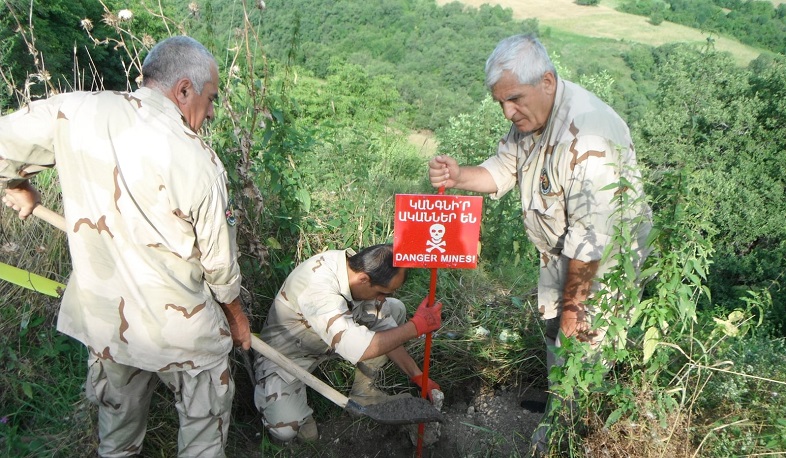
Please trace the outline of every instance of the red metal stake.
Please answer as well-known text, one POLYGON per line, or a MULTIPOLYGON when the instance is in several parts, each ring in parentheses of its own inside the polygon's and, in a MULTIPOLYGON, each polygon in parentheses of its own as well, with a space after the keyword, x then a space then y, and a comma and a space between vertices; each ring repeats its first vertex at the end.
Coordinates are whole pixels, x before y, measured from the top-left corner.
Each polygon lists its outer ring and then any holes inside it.
MULTIPOLYGON (((431 345, 432 341, 432 332, 426 333, 421 384, 422 389, 421 393, 421 397, 425 399, 428 397, 428 387, 431 345)), ((436 295, 437 269, 432 267, 431 271, 429 291, 427 306, 429 307, 433 306, 436 300, 436 295)), ((422 457, 423 440, 425 431, 425 423, 418 424, 418 437, 416 455, 418 458, 422 457)), ((443 186, 438 189, 438 194, 443 196, 445 188, 443 186)))

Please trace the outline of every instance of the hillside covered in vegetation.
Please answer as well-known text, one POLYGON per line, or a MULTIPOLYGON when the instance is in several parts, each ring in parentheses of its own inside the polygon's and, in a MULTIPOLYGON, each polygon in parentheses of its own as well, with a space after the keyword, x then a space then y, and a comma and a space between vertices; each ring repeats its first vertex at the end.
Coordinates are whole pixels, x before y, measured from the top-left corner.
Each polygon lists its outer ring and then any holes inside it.
MULTIPOLYGON (((294 264, 322 250, 392 241, 393 196, 398 193, 429 193, 424 148, 407 140, 411 131, 426 131, 436 139, 437 151, 475 164, 491 154, 509 125, 483 86, 483 62, 499 40, 515 33, 538 33, 564 77, 590 89, 615 108, 630 125, 657 226, 653 255, 646 269, 651 278, 640 300, 631 290, 629 308, 642 310, 626 335, 629 345, 610 356, 619 362, 607 379, 603 368, 590 365, 562 376, 559 393, 579 401, 589 432, 581 437, 570 436, 570 456, 581 456, 589 450, 617 450, 616 456, 730 456, 770 455, 786 451, 786 293, 781 276, 786 269, 786 164, 786 58, 783 4, 755 1, 622 1, 619 8, 660 21, 674 21, 769 49, 745 67, 713 48, 711 39, 701 46, 674 42, 657 47, 541 29, 537 20, 516 21, 513 12, 495 5, 469 9, 458 2, 439 6, 432 0, 337 1, 303 0, 271 1, 202 0, 153 3, 140 0, 22 2, 5 0, 0 5, 0 108, 5 114, 35 99, 70 90, 135 90, 141 59, 158 39, 184 32, 207 44, 220 63, 222 93, 216 119, 203 134, 227 165, 238 210, 246 305, 258 330, 271 299, 294 264), (602 380, 599 389, 587 390, 589 380, 602 380)), ((477 271, 440 270, 439 294, 446 306, 442 337, 435 337, 433 363, 448 397, 469 385, 533 384, 545 388, 540 322, 531 292, 537 286, 537 254, 524 235, 516 195, 497 202, 484 201, 481 262, 477 271)), ((0 456, 78 456, 95 445, 95 418, 83 394, 85 349, 54 330, 58 302, 0 281, 0 456)), ((21 223, 4 207, 0 214, 0 261, 64 282, 71 268, 63 237, 39 221, 21 223)), ((241 385, 230 441, 232 456, 288 456, 263 436, 252 440, 259 427, 241 385)), ((163 390, 145 445, 158 456, 172 456, 178 421, 163 390)), ((428 290, 428 274, 415 270, 399 296, 413 309, 428 290)), ((36 177, 48 207, 59 209, 56 172, 36 177)), ((341 388, 351 373, 346 365, 332 364, 322 374, 341 388)), ((316 402, 319 422, 338 414, 332 405, 316 402)), ((240 359, 235 379, 245 377, 240 359)))

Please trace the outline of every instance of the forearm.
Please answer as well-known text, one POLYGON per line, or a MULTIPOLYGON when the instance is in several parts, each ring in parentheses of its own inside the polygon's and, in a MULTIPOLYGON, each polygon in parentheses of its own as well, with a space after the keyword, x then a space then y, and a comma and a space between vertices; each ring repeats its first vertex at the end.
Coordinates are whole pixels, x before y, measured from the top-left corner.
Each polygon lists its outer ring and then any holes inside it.
POLYGON ((212 186, 211 190, 193 213, 193 225, 197 240, 197 246, 201 255, 200 260, 204 273, 204 278, 217 301, 224 303, 232 302, 240 294, 241 278, 240 270, 237 260, 236 230, 226 222, 226 212, 228 197, 224 179, 218 179, 212 186))
POLYGON ((599 261, 594 261, 586 262, 574 259, 569 259, 566 282, 563 292, 563 304, 577 305, 583 308, 583 303, 589 296, 592 284, 598 269, 599 261))
POLYGON ((249 349, 251 344, 251 338, 250 325, 248 319, 243 310, 240 297, 239 296, 229 302, 220 304, 230 327, 230 331, 233 341, 236 346, 240 346, 244 349, 249 349))
POLYGON ((403 346, 399 346, 386 354, 396 365, 400 370, 410 378, 422 374, 422 370, 413 359, 403 346))
POLYGON ((390 329, 383 331, 376 332, 365 352, 359 360, 362 361, 390 353, 400 347, 406 342, 418 336, 414 325, 410 320, 404 324, 395 328, 390 329))
POLYGON ((567 275, 563 292, 561 327, 564 334, 570 337, 580 330, 586 330, 582 324, 586 324, 585 311, 585 302, 589 296, 592 284, 598 269, 599 261, 584 262, 576 259, 569 259, 567 271, 567 275), (575 329, 578 325, 580 329, 575 329))
POLYGON ((497 192, 498 188, 491 174, 486 168, 478 166, 461 166, 459 175, 454 188, 481 193, 492 193, 497 192))

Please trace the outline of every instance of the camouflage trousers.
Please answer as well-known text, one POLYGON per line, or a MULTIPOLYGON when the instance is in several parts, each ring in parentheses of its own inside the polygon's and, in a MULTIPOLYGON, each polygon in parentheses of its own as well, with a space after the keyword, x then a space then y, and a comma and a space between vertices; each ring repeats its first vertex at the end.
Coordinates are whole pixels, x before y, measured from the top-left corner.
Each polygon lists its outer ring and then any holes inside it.
MULTIPOLYGON (((286 442, 295 438, 299 429, 314 411, 307 404, 306 386, 303 382, 286 374, 283 378, 279 373, 280 369, 275 371, 267 371, 262 369, 259 363, 264 358, 258 358, 255 367, 258 380, 254 395, 255 405, 262 414, 263 424, 273 438, 286 442)), ((406 308, 402 302, 394 298, 387 298, 381 308, 375 307, 375 301, 365 301, 358 303, 353 311, 354 321, 374 331, 382 331, 393 328, 406 322, 407 317, 406 308)), ((311 372, 321 363, 338 355, 327 355, 320 357, 309 356, 315 354, 324 354, 327 345, 320 340, 320 346, 313 348, 301 347, 301 352, 307 356, 286 355, 303 368, 311 372)), ((270 339, 267 343, 276 349, 283 346, 274 339, 270 339)), ((290 334, 280 336, 281 339, 293 339, 290 334)), ((311 339, 301 339, 304 344, 311 339)))
POLYGON ((224 358, 211 367, 195 371, 151 372, 101 359, 91 357, 88 362, 89 367, 86 388, 87 399, 98 406, 99 456, 105 458, 136 456, 141 453, 151 399, 159 379, 173 392, 180 422, 178 438, 178 457, 225 457, 224 449, 227 438, 234 392, 234 385, 228 365, 230 358, 224 358))
MULTIPOLYGON (((565 400, 551 393, 548 396, 546 409, 540 421, 538 426, 532 434, 530 443, 535 455, 539 454, 544 455, 549 451, 549 435, 552 429, 552 425, 559 414, 565 418, 574 419, 577 415, 577 406, 574 400, 565 400)), ((560 329, 561 317, 557 316, 556 318, 547 319, 545 325, 544 339, 546 344, 547 369, 549 375, 553 366, 564 366, 565 360, 557 356, 555 349, 561 347, 561 339, 563 335, 560 329)), ((597 361, 601 357, 600 346, 605 339, 608 330, 607 326, 595 330, 596 334, 589 341, 591 349, 586 358, 597 361)), ((601 360, 608 370, 611 366, 610 361, 601 360)), ((548 382, 551 389, 553 382, 550 377, 548 382)))

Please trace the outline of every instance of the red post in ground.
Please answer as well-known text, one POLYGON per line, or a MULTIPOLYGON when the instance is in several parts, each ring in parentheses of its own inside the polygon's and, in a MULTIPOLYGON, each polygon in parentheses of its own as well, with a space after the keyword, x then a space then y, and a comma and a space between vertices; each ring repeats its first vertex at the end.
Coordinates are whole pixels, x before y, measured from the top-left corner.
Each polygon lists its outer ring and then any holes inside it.
MULTIPOLYGON (((431 345, 432 341, 432 332, 426 333, 421 385, 421 397, 425 399, 428 397, 428 387, 431 345)), ((429 291, 427 306, 432 307, 436 300, 436 292, 437 272, 437 268, 432 268, 431 271, 429 291)), ((419 423, 418 428, 417 455, 418 458, 422 457, 423 440, 425 431, 425 423, 419 423)), ((443 195, 445 190, 444 185, 438 189, 438 195, 443 195)))

